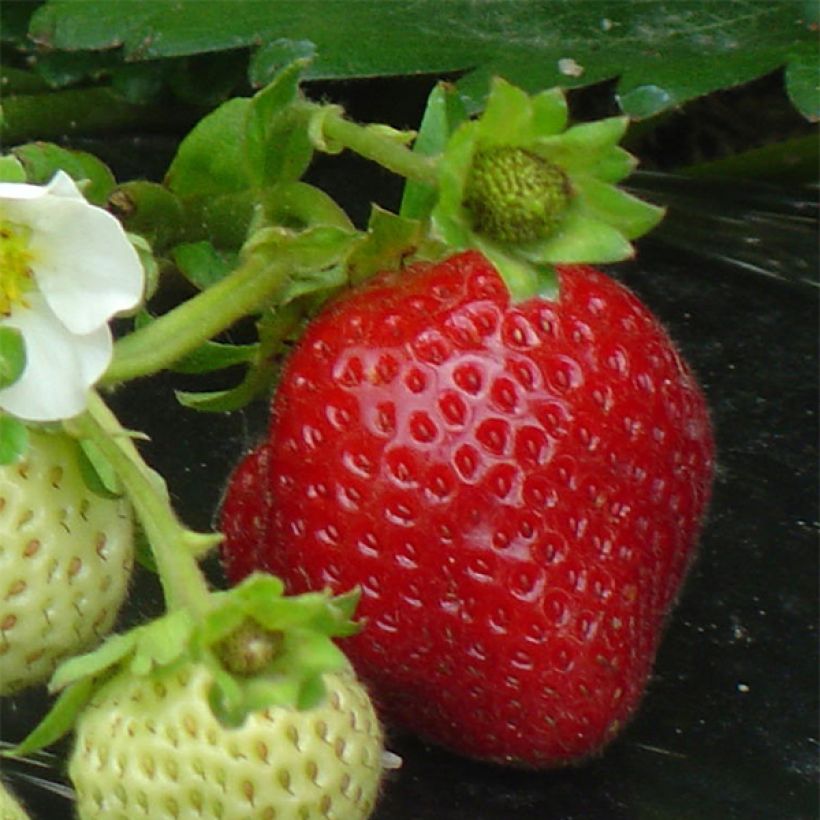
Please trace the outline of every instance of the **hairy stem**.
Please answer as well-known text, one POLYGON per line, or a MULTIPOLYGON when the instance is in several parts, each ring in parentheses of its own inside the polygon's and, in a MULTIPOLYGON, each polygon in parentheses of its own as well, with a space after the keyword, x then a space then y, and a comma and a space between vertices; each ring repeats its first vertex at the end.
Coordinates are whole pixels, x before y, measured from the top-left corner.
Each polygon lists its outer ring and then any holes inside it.
POLYGON ((119 340, 115 346, 113 359, 101 383, 108 385, 158 372, 178 360, 240 319, 265 307, 288 283, 288 266, 284 260, 280 263, 264 263, 253 256, 223 279, 157 319, 150 324, 119 340))
POLYGON ((185 608, 194 616, 206 612, 209 592, 208 586, 194 555, 203 551, 202 546, 215 546, 222 537, 216 534, 200 534, 187 529, 178 520, 172 508, 161 478, 146 465, 129 436, 114 415, 96 393, 91 393, 87 413, 65 423, 66 431, 73 435, 93 442, 115 471, 125 488, 148 538, 154 556, 168 609, 185 608))
MULTIPOLYGON (((332 107, 322 113, 322 135, 331 141, 341 145, 367 159, 374 161, 390 171, 404 177, 433 186, 437 185, 436 165, 434 160, 414 152, 378 128, 358 124, 345 118, 341 112, 332 107)), ((320 106, 310 105, 314 111, 320 111, 320 106)))

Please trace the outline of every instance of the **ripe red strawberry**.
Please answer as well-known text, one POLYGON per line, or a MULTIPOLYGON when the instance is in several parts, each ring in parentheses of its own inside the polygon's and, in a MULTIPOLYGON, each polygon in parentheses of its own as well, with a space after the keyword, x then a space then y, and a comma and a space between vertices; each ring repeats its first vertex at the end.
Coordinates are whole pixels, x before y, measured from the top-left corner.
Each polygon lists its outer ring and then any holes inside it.
POLYGON ((534 766, 559 765, 599 751, 633 713, 646 684, 665 621, 690 561, 710 492, 714 448, 707 408, 693 376, 654 317, 632 293, 591 267, 559 268, 560 295, 554 302, 535 297, 513 305, 501 277, 478 252, 464 252, 438 264, 419 264, 399 274, 386 273, 336 302, 313 322, 286 365, 273 406, 269 440, 245 459, 232 477, 222 512, 225 566, 234 582, 256 566, 282 576, 292 592, 327 587, 341 592, 359 584, 364 594, 358 611, 368 628, 342 644, 389 719, 467 756, 534 766))

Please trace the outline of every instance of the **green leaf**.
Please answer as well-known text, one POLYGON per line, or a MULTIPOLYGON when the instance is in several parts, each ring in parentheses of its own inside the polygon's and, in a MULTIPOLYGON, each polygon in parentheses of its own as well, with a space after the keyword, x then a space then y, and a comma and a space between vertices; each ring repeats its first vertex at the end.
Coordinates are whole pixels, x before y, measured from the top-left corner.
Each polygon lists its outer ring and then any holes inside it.
POLYGON ((95 688, 94 680, 85 678, 74 683, 62 692, 46 715, 23 741, 15 748, 3 752, 3 756, 22 756, 30 754, 54 743, 71 730, 78 715, 89 701, 95 688))
MULTIPOLYGON (((414 152, 424 156, 435 156, 443 151, 452 133, 468 117, 464 105, 454 86, 447 83, 438 83, 429 96, 418 134, 413 147, 414 152)), ((435 204, 437 195, 435 189, 422 183, 408 180, 404 190, 399 215, 406 218, 421 220, 428 218, 435 204)))
MULTIPOLYGON (((788 65, 785 76, 787 93, 794 104, 806 117, 813 121, 820 119, 820 56, 816 40, 812 43, 803 43, 797 46, 788 65)), ((817 7, 813 6, 816 16, 817 7)))
MULTIPOLYGON (((311 0, 294 3, 232 3, 229 15, 219 0, 87 0, 49 3, 34 15, 30 33, 44 46, 61 49, 101 49, 122 47, 126 60, 145 60, 262 45, 252 61, 252 80, 261 86, 283 62, 283 55, 316 54, 305 74, 307 80, 472 71, 459 83, 475 104, 487 94, 487 78, 497 73, 530 92, 557 86, 566 88, 588 85, 620 77, 618 95, 625 113, 643 118, 709 92, 745 82, 789 63, 797 48, 816 40, 801 5, 792 0, 690 0, 631 2, 604 0, 541 0, 525 3, 483 0, 479 12, 473 0, 453 0, 436 4, 432 26, 430 0, 332 2, 311 0)), ((799 92, 792 97, 808 117, 812 111, 799 92)))
POLYGON ((91 203, 99 206, 104 205, 115 186, 115 179, 109 168, 95 156, 85 151, 67 149, 47 142, 37 142, 18 146, 11 151, 20 161, 25 169, 29 182, 36 184, 44 184, 50 181, 58 170, 62 170, 79 183, 84 181, 83 194, 91 203))
POLYGON ((22 374, 25 367, 27 358, 24 339, 22 333, 16 328, 8 326, 0 326, 0 389, 8 387, 16 382, 22 374))
POLYGON ((235 98, 228 101, 200 121, 182 142, 168 170, 166 182, 171 191, 181 197, 208 196, 237 192, 252 187, 252 181, 247 175, 243 147, 246 118, 252 102, 247 98, 235 98))
POLYGON ((20 461, 28 448, 28 429, 24 423, 12 416, 0 413, 0 465, 7 465, 20 461))

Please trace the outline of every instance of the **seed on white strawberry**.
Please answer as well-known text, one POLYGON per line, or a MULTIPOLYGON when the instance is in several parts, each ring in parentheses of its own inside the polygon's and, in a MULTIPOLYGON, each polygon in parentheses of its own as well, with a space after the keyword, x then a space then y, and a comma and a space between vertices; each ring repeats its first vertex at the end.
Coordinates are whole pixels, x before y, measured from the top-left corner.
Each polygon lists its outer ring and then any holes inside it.
POLYGON ((324 674, 327 696, 319 706, 305 711, 276 706, 251 713, 239 727, 224 727, 214 716, 208 703, 212 676, 205 664, 189 662, 153 677, 138 677, 123 671, 97 691, 75 726, 75 744, 68 769, 77 794, 76 808, 80 819, 126 820, 168 818, 211 817, 223 820, 281 820, 315 818, 357 820, 369 817, 376 800, 382 768, 382 730, 366 691, 350 671, 324 674))
POLYGON ((0 820, 29 820, 29 816, 25 811, 22 806, 6 785, 0 779, 0 820))
POLYGON ((110 630, 126 593, 134 554, 133 521, 130 504, 122 499, 103 498, 87 488, 78 465, 76 443, 63 435, 31 431, 29 448, 21 462, 0 467, 0 695, 7 695, 48 678, 61 660, 91 646, 110 630))

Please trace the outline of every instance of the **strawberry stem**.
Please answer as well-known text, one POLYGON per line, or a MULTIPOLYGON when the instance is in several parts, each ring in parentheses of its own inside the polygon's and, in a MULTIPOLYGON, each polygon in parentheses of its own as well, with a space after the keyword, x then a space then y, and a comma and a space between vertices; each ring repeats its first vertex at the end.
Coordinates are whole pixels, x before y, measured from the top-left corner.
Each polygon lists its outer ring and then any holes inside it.
POLYGON ((115 346, 113 359, 101 383, 108 385, 155 373, 174 363, 240 319, 261 310, 289 285, 289 266, 285 259, 278 263, 251 255, 236 269, 223 279, 142 328, 120 339, 115 346))
POLYGON ((92 391, 89 399, 88 410, 83 414, 63 424, 71 435, 92 441, 110 464, 123 484, 145 531, 153 551, 168 610, 184 608, 194 617, 203 616, 209 609, 209 591, 207 582, 199 567, 194 554, 205 540, 213 547, 221 540, 221 535, 195 533, 182 525, 172 510, 167 493, 160 477, 146 465, 127 432, 98 395, 92 391))
POLYGON ((321 124, 318 136, 319 143, 326 138, 329 142, 353 151, 363 157, 379 164, 390 171, 406 178, 435 187, 438 182, 437 164, 435 159, 416 153, 408 148, 383 128, 361 125, 345 118, 341 110, 331 106, 322 106, 308 103, 305 108, 310 112, 318 115, 321 124))

